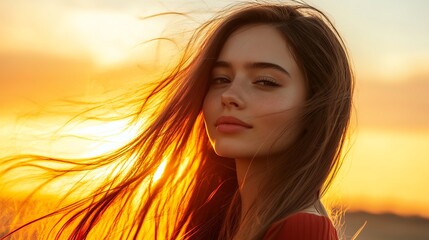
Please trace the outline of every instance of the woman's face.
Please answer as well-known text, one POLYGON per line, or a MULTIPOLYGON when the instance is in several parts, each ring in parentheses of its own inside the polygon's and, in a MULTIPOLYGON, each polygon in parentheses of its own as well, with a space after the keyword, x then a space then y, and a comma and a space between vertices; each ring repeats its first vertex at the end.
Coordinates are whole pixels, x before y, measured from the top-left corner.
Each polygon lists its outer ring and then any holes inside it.
POLYGON ((274 27, 267 25, 251 25, 239 29, 230 36, 223 47, 212 71, 210 88, 205 98, 203 106, 203 112, 207 133, 216 153, 220 156, 239 159, 248 159, 275 155, 282 152, 294 139, 300 130, 300 126, 292 122, 298 115, 306 99, 306 85, 302 74, 284 38, 274 27))

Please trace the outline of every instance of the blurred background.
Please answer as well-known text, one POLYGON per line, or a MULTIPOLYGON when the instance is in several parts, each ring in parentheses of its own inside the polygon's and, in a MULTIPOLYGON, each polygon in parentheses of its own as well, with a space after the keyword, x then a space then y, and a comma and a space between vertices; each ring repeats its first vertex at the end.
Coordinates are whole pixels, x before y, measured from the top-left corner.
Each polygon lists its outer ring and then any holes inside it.
MULTIPOLYGON (((84 125, 73 130, 77 134, 100 136, 108 132, 105 143, 79 141, 75 139, 63 139, 56 142, 35 138, 58 126, 73 115, 48 113, 44 110, 59 99, 76 96, 88 101, 112 89, 131 89, 160 70, 177 52, 176 45, 170 42, 146 42, 160 36, 165 36, 183 40, 180 34, 196 27, 216 11, 238 1, 140 0, 117 1, 85 0, 0 0, 0 156, 29 151, 43 154, 60 153, 75 157, 97 154, 120 145, 133 136, 133 130, 123 131, 125 122, 96 125, 84 125), (144 18, 151 15, 170 11, 185 12, 186 16, 168 16, 144 18)), ((340 173, 325 198, 327 202, 334 202, 347 210, 345 217, 345 235, 349 238, 366 222, 365 226, 358 239, 429 239, 429 31, 429 2, 424 0, 397 1, 368 0, 354 1, 312 0, 307 2, 327 13, 343 37, 349 49, 356 76, 355 109, 348 151, 340 173)), ((18 187, 13 191, 25 191, 18 187)))

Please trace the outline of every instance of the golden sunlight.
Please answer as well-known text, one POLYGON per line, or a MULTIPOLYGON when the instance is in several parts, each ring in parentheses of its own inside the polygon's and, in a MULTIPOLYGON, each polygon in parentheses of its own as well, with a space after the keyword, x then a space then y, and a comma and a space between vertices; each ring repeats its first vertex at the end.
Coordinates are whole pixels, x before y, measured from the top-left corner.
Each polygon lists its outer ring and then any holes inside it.
POLYGON ((365 129, 361 128, 353 139, 351 148, 337 178, 335 179, 333 187, 328 195, 332 195, 353 210, 365 210, 379 213, 384 211, 401 215, 417 215, 429 217, 429 195, 425 194, 429 177, 429 134, 428 130, 414 130, 365 129))
POLYGON ((153 177, 153 181, 155 181, 159 180, 162 176, 165 170, 165 168, 167 163, 167 159, 164 159, 159 166, 156 171, 153 177))
POLYGON ((24 5, 18 4, 14 5, 6 3, 0 12, 8 21, 0 21, 0 32, 2 39, 0 46, 0 52, 19 53, 23 52, 50 55, 70 59, 85 59, 90 58, 98 67, 103 68, 109 67, 135 59, 153 59, 155 54, 153 45, 146 46, 142 43, 160 36, 165 29, 165 19, 142 20, 138 14, 134 15, 114 10, 76 8, 59 4, 53 4, 49 6, 28 2, 24 5))
MULTIPOLYGON (((91 102, 109 99, 110 90, 125 89, 121 92, 138 105, 140 97, 135 94, 138 85, 154 76, 161 76, 166 69, 160 69, 178 57, 176 46, 170 41, 149 41, 161 36, 174 36, 167 33, 171 19, 160 17, 144 19, 147 10, 155 5, 153 1, 115 3, 118 7, 105 7, 101 1, 82 1, 82 6, 48 0, 41 4, 35 1, 24 1, 20 3, 0 0, 0 135, 0 157, 23 153, 30 153, 67 158, 79 158, 95 156, 115 150, 136 137, 146 120, 140 116, 141 122, 130 127, 128 119, 113 121, 79 121, 61 128, 68 120, 85 109, 75 105, 57 114, 54 100, 63 99, 71 96, 91 102), (44 111, 51 108, 55 111, 44 111)), ((326 1, 322 4, 338 23, 340 33, 344 35, 356 68, 356 112, 357 124, 346 159, 325 198, 327 202, 333 202, 352 211, 366 211, 374 213, 388 212, 404 216, 417 215, 429 218, 429 195, 427 191, 429 180, 429 101, 427 97, 429 86, 427 35, 418 27, 423 26, 427 18, 413 22, 406 27, 405 23, 390 26, 392 31, 383 32, 386 28, 386 22, 378 21, 383 14, 388 14, 391 9, 385 9, 385 4, 371 13, 367 8, 369 19, 356 18, 355 9, 347 6, 363 7, 367 5, 344 1, 330 4, 326 1)), ((92 182, 85 190, 90 191, 107 178, 131 167, 136 159, 132 157, 124 166, 110 166, 92 171, 85 176, 62 178, 43 189, 44 193, 58 197, 82 179, 92 182)), ((8 182, 18 177, 28 177, 28 181, 24 180, 10 187, 0 184, 0 199, 27 195, 42 179, 37 178, 38 171, 33 168, 24 168, 12 173, 8 182)), ((199 163, 187 158, 186 163, 180 166, 177 178, 197 169, 199 163)), ((166 172, 169 155, 161 162, 153 176, 153 182, 159 181, 166 172)), ((104 110, 107 115, 119 118, 126 115, 109 105, 104 110)), ((144 182, 134 200, 139 205, 148 182, 144 182)), ((411 21, 411 17, 398 18, 395 13, 392 20, 411 21)), ((162 104, 162 99, 154 99, 151 104, 162 104)), ((172 31, 181 31, 176 22, 172 31)), ((397 11, 403 13, 404 5, 397 11)), ((186 179, 187 183, 192 183, 193 179, 186 179)))

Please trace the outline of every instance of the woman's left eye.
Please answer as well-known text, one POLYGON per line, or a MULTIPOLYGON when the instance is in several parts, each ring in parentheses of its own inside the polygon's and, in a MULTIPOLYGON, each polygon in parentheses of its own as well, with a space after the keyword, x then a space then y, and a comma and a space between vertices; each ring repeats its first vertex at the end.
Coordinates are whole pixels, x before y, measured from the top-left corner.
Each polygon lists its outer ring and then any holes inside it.
POLYGON ((277 87, 282 86, 275 81, 276 80, 266 78, 262 78, 260 79, 259 79, 255 81, 254 80, 254 84, 255 84, 265 87, 277 87))

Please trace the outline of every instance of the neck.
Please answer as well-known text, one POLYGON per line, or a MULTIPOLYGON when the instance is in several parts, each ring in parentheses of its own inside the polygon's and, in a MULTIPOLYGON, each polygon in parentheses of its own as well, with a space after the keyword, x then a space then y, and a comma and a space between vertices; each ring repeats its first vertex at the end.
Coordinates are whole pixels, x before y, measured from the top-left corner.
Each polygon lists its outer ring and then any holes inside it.
POLYGON ((262 183, 262 178, 264 174, 265 168, 265 163, 259 159, 247 160, 240 159, 236 159, 236 169, 242 206, 241 211, 241 217, 240 222, 242 222, 248 212, 250 208, 255 202, 259 194, 260 187, 262 183))

